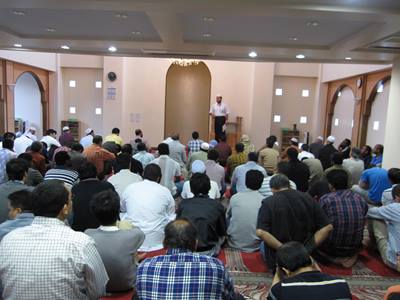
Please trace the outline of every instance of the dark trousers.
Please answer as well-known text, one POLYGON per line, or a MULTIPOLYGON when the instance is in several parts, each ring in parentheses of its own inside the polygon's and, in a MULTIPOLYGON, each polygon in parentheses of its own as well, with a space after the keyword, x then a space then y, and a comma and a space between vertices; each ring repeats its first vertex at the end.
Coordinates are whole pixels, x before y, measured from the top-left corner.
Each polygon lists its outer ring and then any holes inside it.
POLYGON ((215 139, 219 140, 220 137, 223 133, 224 135, 223 126, 224 125, 226 120, 225 116, 216 116, 214 122, 215 139))

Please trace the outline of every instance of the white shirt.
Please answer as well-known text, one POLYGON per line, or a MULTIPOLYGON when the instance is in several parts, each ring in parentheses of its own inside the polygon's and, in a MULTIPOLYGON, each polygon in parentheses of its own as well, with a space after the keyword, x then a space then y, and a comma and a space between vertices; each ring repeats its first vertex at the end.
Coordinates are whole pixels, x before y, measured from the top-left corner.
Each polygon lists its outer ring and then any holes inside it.
POLYGON ((160 184, 168 188, 173 196, 174 195, 175 195, 177 190, 174 178, 178 176, 181 176, 181 172, 180 165, 175 161, 167 155, 161 155, 161 156, 157 158, 151 162, 160 166, 162 172, 162 176, 160 184))
POLYGON ((14 149, 17 154, 18 155, 25 152, 28 147, 30 147, 33 142, 33 140, 32 140, 25 135, 21 135, 21 136, 15 139, 14 144, 14 149))
POLYGON ((311 153, 306 151, 303 151, 299 153, 298 156, 298 160, 302 161, 302 159, 307 158, 315 158, 314 154, 311 153))
POLYGON ((120 198, 122 198, 123 193, 125 190, 130 184, 138 182, 142 180, 141 176, 132 172, 128 169, 122 169, 116 174, 115 174, 108 178, 108 182, 110 182, 114 187, 117 193, 119 194, 120 198))
POLYGON ((91 135, 87 135, 85 136, 80 140, 80 144, 85 148, 86 148, 93 144, 93 136, 91 135))
POLYGON ((129 221, 135 226, 139 227, 145 235, 145 239, 139 251, 155 251, 163 248, 164 228, 170 221, 174 220, 176 216, 175 211, 175 202, 169 190, 156 182, 151 181, 144 179, 146 180, 129 185, 124 192, 121 201, 121 212, 126 214, 122 219, 129 221))
POLYGON ((57 147, 61 147, 61 144, 54 138, 48 135, 44 136, 40 141, 46 143, 48 147, 47 148, 48 151, 52 145, 56 146, 57 147))
MULTIPOLYGON (((210 179, 210 183, 211 187, 208 194, 210 199, 218 199, 221 197, 218 185, 215 181, 211 181, 210 179)), ((194 195, 191 191, 190 185, 190 181, 185 181, 183 187, 181 194, 181 198, 184 199, 186 199, 194 197, 194 195)))
POLYGON ((228 107, 225 103, 221 102, 220 104, 216 103, 213 104, 210 109, 210 113, 217 117, 220 116, 225 116, 229 114, 230 112, 228 107))

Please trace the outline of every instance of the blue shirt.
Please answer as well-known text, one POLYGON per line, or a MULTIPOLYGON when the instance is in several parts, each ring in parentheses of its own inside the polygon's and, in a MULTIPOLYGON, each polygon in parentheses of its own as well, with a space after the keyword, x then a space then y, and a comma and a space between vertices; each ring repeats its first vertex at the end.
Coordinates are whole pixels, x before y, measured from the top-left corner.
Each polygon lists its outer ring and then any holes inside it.
POLYGON ((232 186, 234 190, 236 189, 237 192, 242 192, 246 190, 246 183, 245 185, 247 171, 252 170, 256 170, 260 171, 263 175, 265 178, 266 174, 266 173, 265 169, 253 161, 248 161, 248 162, 235 168, 235 169, 232 176, 232 186))
POLYGON ((17 228, 18 228, 31 225, 32 221, 33 221, 34 215, 31 213, 21 213, 13 220, 8 220, 0 224, 0 240, 7 234, 13 230, 17 228))
POLYGON ((137 272, 136 291, 139 299, 143 300, 164 299, 186 299, 190 300, 195 299, 234 299, 234 285, 229 275, 222 262, 215 258, 181 249, 168 249, 167 254, 147 259, 140 264, 137 272))
POLYGON ((382 165, 382 163, 383 155, 378 155, 380 156, 374 155, 370 163, 373 167, 381 167, 382 165))
POLYGON ((380 204, 383 191, 391 187, 392 186, 389 180, 388 176, 388 172, 384 169, 373 167, 375 168, 368 169, 363 172, 361 176, 360 181, 364 182, 368 184, 368 198, 372 201, 380 204))
POLYGON ((400 251, 400 203, 393 203, 386 206, 378 207, 371 207, 368 212, 368 217, 384 220, 387 224, 388 232, 388 241, 387 258, 392 265, 396 268, 397 262, 396 253, 400 251))

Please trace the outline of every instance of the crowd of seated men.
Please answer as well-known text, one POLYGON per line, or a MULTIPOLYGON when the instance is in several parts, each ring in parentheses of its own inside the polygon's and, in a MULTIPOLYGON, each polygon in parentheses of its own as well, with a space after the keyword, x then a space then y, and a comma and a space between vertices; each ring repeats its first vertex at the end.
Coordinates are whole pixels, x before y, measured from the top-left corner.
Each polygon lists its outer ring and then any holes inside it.
POLYGON ((400 236, 400 168, 382 169, 383 146, 352 148, 350 140, 346 139, 335 148, 335 137, 319 138, 309 145, 300 143, 293 137, 290 146, 279 152, 275 136, 269 136, 264 146, 257 151, 246 134, 231 150, 223 134, 218 141, 204 142, 196 131, 187 145, 181 144, 179 134, 175 133, 151 149, 141 130, 137 129, 131 142, 124 143, 117 127, 104 139, 89 127, 80 141, 75 140, 67 126, 57 140, 57 131, 49 129, 44 137, 38 140, 32 127, 18 137, 9 131, 3 135, 0 152, 0 291, 3 299, 97 299, 108 294, 133 291, 133 299, 244 299, 234 288, 234 283, 223 263, 216 258, 225 246, 245 252, 260 251, 269 269, 275 276, 267 299, 352 299, 346 280, 322 273, 317 263, 332 263, 346 268, 354 265, 363 246, 364 228, 368 227, 370 246, 376 248, 384 263, 392 269, 399 270, 400 236), (165 249, 166 254, 144 259, 147 252, 165 249))

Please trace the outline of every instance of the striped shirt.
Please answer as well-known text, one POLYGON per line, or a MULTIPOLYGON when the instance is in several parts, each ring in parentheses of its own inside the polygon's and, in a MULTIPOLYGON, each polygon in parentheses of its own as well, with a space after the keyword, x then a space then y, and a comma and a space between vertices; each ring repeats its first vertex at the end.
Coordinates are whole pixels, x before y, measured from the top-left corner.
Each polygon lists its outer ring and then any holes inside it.
POLYGON ((71 189, 71 188, 74 184, 78 182, 78 173, 72 170, 69 170, 62 166, 57 166, 53 169, 51 169, 47 171, 44 177, 44 180, 58 180, 64 182, 67 188, 71 189))
MULTIPOLYGON (((270 187, 270 181, 271 179, 274 175, 266 177, 265 176, 261 187, 258 191, 265 197, 265 198, 273 195, 272 191, 270 187)), ((290 187, 291 189, 295 190, 297 189, 296 185, 293 181, 289 180, 290 182, 290 187)))

